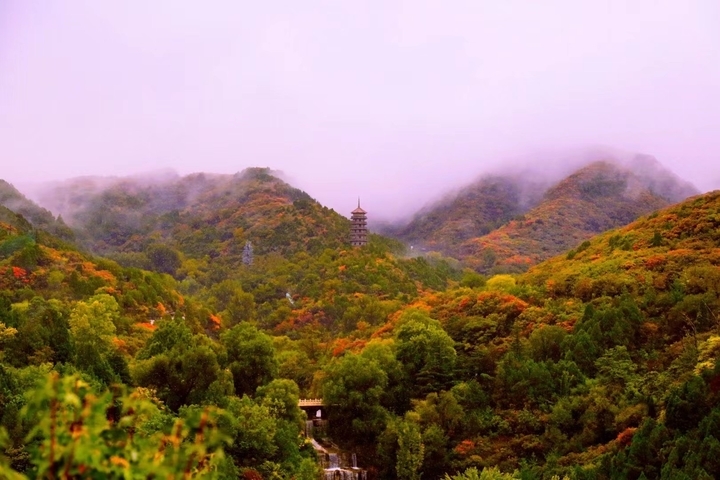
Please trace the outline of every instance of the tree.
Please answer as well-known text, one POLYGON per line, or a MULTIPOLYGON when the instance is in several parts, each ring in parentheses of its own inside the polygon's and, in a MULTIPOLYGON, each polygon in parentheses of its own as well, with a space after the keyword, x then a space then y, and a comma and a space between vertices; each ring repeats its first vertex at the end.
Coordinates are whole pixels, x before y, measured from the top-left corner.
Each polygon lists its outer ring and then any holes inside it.
POLYGON ((277 376, 278 368, 278 362, 275 356, 275 350, 272 338, 248 323, 242 323, 221 334, 220 340, 227 350, 227 365, 233 376, 236 394, 240 396, 244 394, 250 395, 254 394, 257 388, 268 383, 277 376))
POLYGON ((347 354, 329 364, 325 370, 325 377, 322 387, 322 393, 325 403, 331 406, 329 410, 330 420, 338 438, 352 439, 361 443, 372 443, 384 428, 387 414, 381 403, 385 391, 387 387, 387 375, 377 362, 359 355, 347 354))
POLYGON ((388 382, 381 399, 381 405, 397 414, 403 415, 410 407, 410 393, 407 380, 406 373, 401 363, 397 359, 393 348, 395 343, 393 339, 382 340, 374 339, 367 344, 359 355, 374 362, 385 372, 388 382))
POLYGON ((276 420, 276 432, 274 438, 274 442, 278 449, 275 459, 280 462, 286 469, 295 471, 300 467, 302 459, 300 448, 303 443, 300 433, 304 426, 305 414, 299 407, 299 389, 293 380, 277 379, 264 386, 259 387, 257 391, 256 400, 260 405, 265 406, 276 420))
POLYGON ((108 385, 115 379, 115 373, 110 365, 108 360, 114 349, 112 342, 116 331, 116 324, 119 319, 119 307, 115 298, 107 294, 98 294, 85 301, 77 302, 70 315, 69 323, 75 350, 75 363, 77 367, 91 374, 108 385))
POLYGON ((243 291, 242 286, 238 280, 226 279, 212 286, 210 290, 211 294, 209 302, 225 319, 228 326, 233 326, 241 322, 252 321, 255 317, 255 299, 253 295, 243 291))
POLYGON ((411 389, 414 397, 423 396, 430 392, 442 390, 449 386, 452 380, 456 359, 456 353, 453 340, 443 329, 440 323, 419 310, 410 310, 402 315, 395 333, 397 349, 397 360, 402 364, 406 371, 408 379, 412 379, 413 383, 411 389))
POLYGON ((36 296, 28 302, 24 302, 14 305, 11 312, 12 317, 7 320, 13 320, 17 333, 11 338, 6 339, 6 349, 4 356, 4 360, 11 364, 18 366, 48 362, 67 362, 71 360, 73 351, 66 307, 58 300, 53 299, 48 301, 36 296))
POLYGON ((98 294, 85 301, 77 302, 71 313, 69 321, 70 329, 77 347, 82 346, 92 347, 104 353, 110 348, 116 331, 115 323, 119 320, 119 307, 115 298, 107 294, 98 294))
POLYGON ((177 411, 183 406, 194 404, 198 405, 217 400, 218 389, 224 391, 220 384, 229 384, 229 379, 225 379, 219 365, 215 352, 208 346, 193 342, 188 346, 179 346, 169 351, 137 363, 133 371, 133 377, 138 385, 156 389, 158 397, 164 401, 172 410, 177 411))
POLYGON ((226 450, 239 466, 259 465, 264 461, 271 459, 277 450, 277 446, 274 442, 277 427, 276 422, 267 406, 255 404, 247 395, 241 398, 233 397, 226 408, 231 418, 228 426, 231 433, 232 443, 226 450))
POLYGON ((540 361, 551 360, 556 362, 562 358, 563 352, 561 346, 564 339, 567 335, 566 331, 560 327, 553 325, 546 325, 535 329, 531 334, 528 340, 528 347, 531 358, 536 361, 540 361))
MULTIPOLYGON (((480 472, 474 467, 468 469, 463 473, 451 476, 447 473, 443 480, 513 480, 519 478, 516 474, 503 473, 496 467, 486 467, 480 472)), ((557 477, 553 477, 552 480, 561 480, 557 477)), ((568 477, 564 477, 563 480, 569 480, 568 477)))
POLYGON ((398 435, 398 445, 396 469, 398 480, 420 480, 420 469, 423 463, 424 447, 419 427, 415 422, 407 419, 398 420, 398 425, 397 429, 398 435))
POLYGON ((304 413, 299 407, 299 389, 297 385, 294 381, 286 379, 275 379, 266 385, 258 387, 256 397, 263 405, 267 406, 276 418, 283 419, 299 425, 304 420, 304 413))
POLYGON ((152 244, 147 249, 145 253, 151 263, 154 270, 161 273, 166 273, 172 275, 176 273, 177 269, 182 266, 182 261, 179 253, 169 246, 162 244, 152 244))
POLYGON ((699 421, 709 412, 709 406, 707 405, 708 391, 708 387, 702 378, 697 376, 691 376, 681 387, 673 389, 666 398, 666 425, 670 428, 686 431, 697 426, 699 421))
POLYGON ((186 324, 180 319, 172 319, 174 320, 160 322, 159 326, 137 355, 137 359, 142 360, 170 351, 176 347, 189 346, 194 341, 192 333, 186 324))

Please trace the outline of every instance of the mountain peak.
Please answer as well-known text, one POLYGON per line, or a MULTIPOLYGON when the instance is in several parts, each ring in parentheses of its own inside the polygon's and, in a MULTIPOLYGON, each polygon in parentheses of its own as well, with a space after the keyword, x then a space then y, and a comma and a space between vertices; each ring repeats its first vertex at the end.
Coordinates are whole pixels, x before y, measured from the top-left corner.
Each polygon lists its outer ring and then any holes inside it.
POLYGON ((388 233, 427 249, 437 250, 458 258, 474 268, 486 272, 522 271, 530 265, 572 248, 594 234, 629 223, 640 216, 699 193, 694 187, 663 167, 654 157, 647 155, 620 157, 607 154, 604 158, 597 156, 553 185, 538 181, 538 174, 487 175, 442 201, 419 212, 409 224, 388 233))

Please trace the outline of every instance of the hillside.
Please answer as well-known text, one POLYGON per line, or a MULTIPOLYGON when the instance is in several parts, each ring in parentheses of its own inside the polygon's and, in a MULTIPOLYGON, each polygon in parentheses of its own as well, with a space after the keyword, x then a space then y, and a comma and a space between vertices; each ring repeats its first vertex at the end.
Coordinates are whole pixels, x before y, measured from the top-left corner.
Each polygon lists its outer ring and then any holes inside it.
MULTIPOLYGON (((513 272, 524 271, 531 265, 567 250, 595 234, 627 223, 645 213, 680 201, 699 192, 696 188, 662 166, 654 157, 647 155, 623 155, 616 153, 590 154, 591 161, 565 177, 554 179, 564 170, 556 165, 549 174, 530 168, 510 174, 487 175, 443 199, 424 208, 405 224, 381 226, 381 232, 406 243, 421 251, 436 251, 460 260, 466 265, 484 273, 513 272)), ((584 164, 577 159, 567 165, 584 164)))
MULTIPOLYGON (((155 185, 121 181, 113 185, 64 192, 77 207, 67 215, 88 229, 75 228, 79 239, 87 246, 130 264, 147 262, 157 273, 120 265, 114 261, 87 255, 29 223, 24 217, 0 206, 0 424, 8 428, 12 447, 4 452, 14 467, 25 472, 31 447, 25 439, 29 430, 19 423, 26 403, 24 394, 50 374, 72 381, 78 375, 97 391, 118 383, 142 388, 136 395, 149 399, 162 413, 145 427, 156 433, 168 430, 175 418, 189 413, 183 407, 215 405, 227 408, 232 418, 244 418, 249 411, 256 426, 224 422, 223 438, 236 438, 227 455, 228 478, 237 478, 244 469, 286 472, 285 477, 301 468, 316 472, 311 448, 303 442, 297 396, 310 394, 329 357, 365 344, 370 333, 383 325, 390 314, 427 290, 444 289, 459 278, 460 272, 442 258, 401 258, 401 244, 373 234, 364 248, 350 248, 347 241, 348 221, 263 170, 252 169, 237 176, 179 178, 155 185), (289 414, 278 410, 276 398, 280 394, 289 414), (248 253, 247 240, 256 246, 248 253)), ((3 473, 4 457, 0 454, 0 477, 3 473)))
MULTIPOLYGON (((225 416, 210 428, 223 431, 227 478, 319 477, 316 454, 302 434, 305 426, 297 397, 325 399, 329 429, 316 435, 319 440, 330 438, 375 479, 401 478, 404 468, 428 478, 478 478, 470 469, 486 469, 491 478, 550 478, 555 475, 579 479, 648 478, 717 478, 720 422, 720 192, 712 192, 666 208, 589 239, 517 276, 502 274, 486 278, 435 255, 405 259, 397 242, 373 234, 366 248, 348 248, 345 242, 315 252, 299 241, 292 250, 260 252, 247 262, 234 256, 198 257, 177 250, 176 279, 84 255, 9 210, 0 208, 0 409, 12 446, 4 452, 17 470, 28 471, 28 458, 42 454, 27 444, 28 419, 20 420, 28 399, 55 391, 46 385, 34 394, 26 394, 48 370, 71 380, 78 374, 98 391, 119 379, 162 413, 139 421, 143 431, 168 435, 173 422, 193 412, 225 416)), ((633 171, 605 163, 594 163, 550 189, 537 209, 547 202, 570 217, 590 213, 607 222, 625 221, 653 202, 670 202, 651 192, 633 171)), ((136 196, 145 186, 118 200, 137 203, 150 217, 158 201, 136 196)), ((271 192, 284 188, 280 181, 249 178, 249 198, 265 185, 271 192)), ((174 229, 155 227, 146 235, 172 249, 174 229)), ((112 442, 96 447, 121 463, 112 442)), ((147 237, 136 232, 134 241, 141 245, 147 237)), ((184 211, 208 209, 187 204, 184 211)))
POLYGON ((329 332, 353 331, 359 322, 372 326, 382 323, 389 313, 427 288, 442 290, 461 274, 456 266, 440 257, 407 259, 402 257, 403 246, 398 242, 370 234, 370 245, 360 249, 349 248, 349 220, 315 201, 305 193, 290 186, 267 169, 252 168, 235 175, 198 174, 182 177, 167 175, 154 181, 146 179, 79 179, 59 186, 44 196, 45 201, 63 211, 84 246, 121 264, 171 274, 179 280, 179 291, 199 299, 218 314, 217 319, 226 327, 242 321, 258 321, 265 329, 298 337, 319 329, 326 338, 329 332))
POLYGON ((451 256, 460 256, 459 246, 466 240, 489 233, 538 203, 547 186, 541 183, 534 183, 518 175, 490 175, 483 177, 453 194, 417 213, 410 222, 403 226, 385 227, 384 233, 422 250, 440 251, 451 256))
POLYGON ((233 175, 192 174, 184 177, 168 176, 155 180, 126 178, 100 182, 89 179, 81 179, 58 185, 41 197, 44 203, 62 211, 68 222, 78 233, 78 240, 93 252, 115 258, 121 263, 174 274, 179 266, 178 254, 195 259, 217 259, 227 266, 240 266, 246 242, 251 241, 255 255, 271 254, 290 255, 301 250, 317 253, 328 247, 334 248, 346 244, 349 224, 344 217, 320 205, 308 195, 282 181, 268 169, 255 168, 233 175))
POLYGON ((48 231, 50 233, 66 240, 73 240, 74 236, 72 231, 64 222, 61 216, 55 218, 51 212, 39 206, 21 193, 12 185, 5 181, 0 179, 0 206, 3 206, 15 213, 21 215, 35 227, 48 231))
MULTIPOLYGON (((394 339, 399 352, 403 352, 409 325, 429 342, 431 326, 439 326, 453 340, 455 355, 438 347, 397 354, 406 360, 428 354, 411 388, 419 398, 404 421, 418 429, 426 450, 421 471, 432 476, 449 469, 496 468, 510 472, 518 468, 522 475, 495 478, 549 478, 556 475, 579 479, 650 478, 718 478, 720 471, 716 453, 720 452, 720 315, 720 191, 694 198, 588 240, 580 248, 537 265, 517 278, 502 274, 488 279, 486 285, 428 293, 398 312, 377 336, 394 339), (443 364, 455 364, 452 386, 448 388, 443 371, 443 364), (417 324, 426 324, 427 333, 421 334, 417 324)), ((380 458, 392 458, 389 439, 399 432, 389 427, 380 437, 380 458)), ((358 355, 373 358, 370 351, 358 355)))
POLYGON ((544 286, 555 295, 579 297, 587 302, 598 296, 617 294, 627 291, 640 294, 649 291, 668 292, 674 289, 680 294, 695 293, 720 290, 720 284, 715 283, 720 263, 720 192, 716 191, 692 198, 676 206, 650 214, 628 225, 592 238, 564 255, 553 258, 532 268, 522 277, 525 282, 544 286))
POLYGON ((115 366, 95 365, 103 370, 92 370, 106 382, 127 377, 125 355, 132 354, 137 350, 139 342, 150 335, 152 328, 148 321, 161 319, 170 312, 182 312, 196 331, 212 328, 209 312, 184 299, 176 290, 176 283, 169 277, 149 272, 123 268, 114 262, 88 256, 78 251, 71 245, 41 230, 36 229, 20 215, 0 206, 0 325, 16 330, 17 334, 3 339, 0 358, 15 366, 48 362, 68 362, 74 350, 67 332, 69 315, 78 304, 97 302, 98 308, 94 313, 100 318, 102 309, 113 321, 112 330, 113 348, 108 352, 115 366))
POLYGON ((685 188, 668 173, 660 177, 655 170, 624 167, 610 162, 594 162, 564 179, 547 191, 538 205, 527 212, 488 234, 464 242, 460 248, 460 258, 469 265, 482 272, 513 272, 522 271, 534 264, 563 252, 596 234, 628 223, 642 215, 676 202, 693 191, 685 188))

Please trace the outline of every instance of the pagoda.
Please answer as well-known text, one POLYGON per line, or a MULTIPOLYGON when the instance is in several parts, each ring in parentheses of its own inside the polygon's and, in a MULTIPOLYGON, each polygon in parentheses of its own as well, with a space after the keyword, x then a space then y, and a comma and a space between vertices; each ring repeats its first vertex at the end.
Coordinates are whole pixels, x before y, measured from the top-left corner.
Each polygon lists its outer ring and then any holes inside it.
POLYGON ((352 214, 351 221, 351 229, 350 242, 353 247, 360 247, 367 244, 367 212, 360 207, 360 201, 358 198, 358 207, 350 213, 352 214))

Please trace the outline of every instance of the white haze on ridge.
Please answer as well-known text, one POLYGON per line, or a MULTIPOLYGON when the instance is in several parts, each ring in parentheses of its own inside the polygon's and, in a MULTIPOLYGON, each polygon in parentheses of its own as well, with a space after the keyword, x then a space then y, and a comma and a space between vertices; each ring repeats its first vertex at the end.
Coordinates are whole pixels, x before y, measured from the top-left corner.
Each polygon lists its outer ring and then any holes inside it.
POLYGON ((279 0, 260 2, 169 0, 87 2, 3 0, 0 9, 0 176, 18 186, 85 175, 120 176, 170 169, 182 175, 195 172, 234 173, 250 166, 270 167, 326 205, 346 215, 360 198, 372 217, 391 219, 410 214, 450 189, 466 184, 484 172, 527 163, 551 178, 568 169, 592 145, 604 145, 627 152, 648 154, 703 191, 720 187, 720 3, 715 0, 607 0, 595 2, 510 0, 501 2, 477 0, 349 0, 344 2, 279 0))

